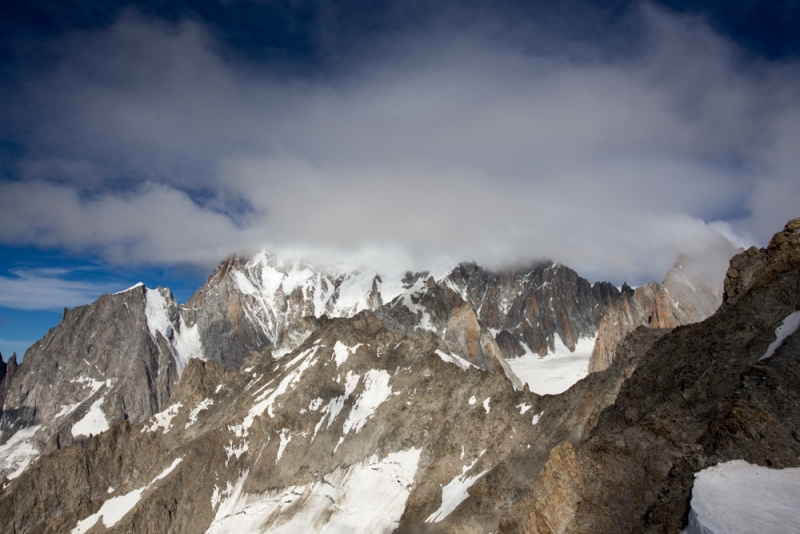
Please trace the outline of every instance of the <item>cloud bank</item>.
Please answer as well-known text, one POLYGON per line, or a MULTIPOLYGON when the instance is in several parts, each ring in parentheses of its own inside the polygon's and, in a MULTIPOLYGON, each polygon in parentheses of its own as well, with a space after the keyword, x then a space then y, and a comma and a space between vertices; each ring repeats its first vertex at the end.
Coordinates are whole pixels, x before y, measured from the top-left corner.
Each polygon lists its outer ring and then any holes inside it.
POLYGON ((26 153, 15 162, 14 179, 0 182, 0 242, 95 252, 114 262, 215 264, 227 254, 265 248, 336 252, 368 262, 404 261, 413 269, 448 260, 474 260, 492 267, 539 258, 558 259, 588 278, 638 282, 661 278, 679 252, 699 253, 717 247, 721 234, 741 245, 762 244, 797 212, 800 199, 800 65, 794 61, 769 62, 748 56, 696 19, 678 16, 645 4, 633 15, 642 32, 626 53, 603 53, 603 45, 618 50, 619 43, 578 43, 550 36, 532 41, 496 22, 462 32, 445 25, 377 40, 371 49, 338 60, 338 70, 318 76, 289 76, 262 65, 227 59, 205 27, 188 20, 172 25, 128 13, 107 30, 77 33, 58 43, 60 54, 54 68, 27 72, 11 97, 20 104, 5 112, 3 136, 18 138, 26 153))

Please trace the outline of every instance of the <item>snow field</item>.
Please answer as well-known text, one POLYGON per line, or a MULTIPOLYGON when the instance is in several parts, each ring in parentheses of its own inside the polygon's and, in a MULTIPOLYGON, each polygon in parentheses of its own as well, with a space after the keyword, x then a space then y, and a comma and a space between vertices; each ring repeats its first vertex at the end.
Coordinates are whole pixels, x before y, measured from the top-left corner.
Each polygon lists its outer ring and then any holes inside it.
POLYGON ((775 352, 786 339, 800 328, 800 311, 795 311, 795 312, 787 316, 775 330, 776 338, 769 346, 766 352, 761 357, 758 361, 763 361, 773 356, 775 352))
POLYGON ((520 357, 505 360, 523 383, 527 383, 531 391, 541 395, 562 393, 587 375, 589 362, 596 338, 579 338, 574 352, 570 352, 556 334, 554 352, 550 353, 543 357, 530 351, 528 347, 523 344, 526 354, 520 357))

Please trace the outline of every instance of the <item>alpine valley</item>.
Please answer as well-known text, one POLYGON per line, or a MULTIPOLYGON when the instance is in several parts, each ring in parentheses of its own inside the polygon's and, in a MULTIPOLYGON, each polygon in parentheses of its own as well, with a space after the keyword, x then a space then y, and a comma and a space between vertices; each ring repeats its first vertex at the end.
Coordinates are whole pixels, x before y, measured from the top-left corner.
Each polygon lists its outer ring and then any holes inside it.
MULTIPOLYGON (((729 269, 708 274, 692 257, 681 255, 663 281, 632 288, 589 282, 564 265, 550 261, 493 271, 465 262, 441 276, 420 272, 391 276, 288 260, 266 252, 224 260, 185 305, 177 303, 168 289, 138 285, 71 310, 17 362, 0 363, 0 533, 171 533, 606 532, 730 532, 717 504, 732 487, 754 496, 753 469, 761 469, 761 480, 787 477, 787 496, 800 485, 800 377, 800 219, 794 219, 763 249, 733 250, 729 269)), ((792 532, 799 519, 783 508, 741 531, 792 532)))

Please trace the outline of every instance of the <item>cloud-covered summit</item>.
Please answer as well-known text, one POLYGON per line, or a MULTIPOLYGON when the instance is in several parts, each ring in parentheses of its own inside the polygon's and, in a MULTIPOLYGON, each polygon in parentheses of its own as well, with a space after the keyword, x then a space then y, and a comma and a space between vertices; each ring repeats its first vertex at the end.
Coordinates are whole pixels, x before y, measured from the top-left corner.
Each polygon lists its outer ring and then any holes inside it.
POLYGON ((463 25, 450 8, 422 24, 370 35, 354 47, 331 47, 317 68, 286 69, 286 60, 263 61, 232 54, 209 25, 188 16, 165 20, 130 9, 102 28, 69 32, 51 41, 50 58, 41 68, 9 67, 2 116, 7 180, 0 181, 0 242, 96 253, 114 262, 214 264, 227 254, 263 248, 336 251, 358 258, 380 258, 384 249, 416 269, 447 259, 473 260, 492 266, 544 257, 560 260, 590 278, 637 281, 661 278, 679 252, 699 252, 716 246, 721 234, 742 244, 761 244, 784 222, 798 214, 800 157, 800 64, 794 59, 767 59, 750 53, 697 18, 645 4, 625 9, 617 20, 627 30, 580 37, 564 31, 572 11, 539 22, 536 17, 492 16, 463 25))

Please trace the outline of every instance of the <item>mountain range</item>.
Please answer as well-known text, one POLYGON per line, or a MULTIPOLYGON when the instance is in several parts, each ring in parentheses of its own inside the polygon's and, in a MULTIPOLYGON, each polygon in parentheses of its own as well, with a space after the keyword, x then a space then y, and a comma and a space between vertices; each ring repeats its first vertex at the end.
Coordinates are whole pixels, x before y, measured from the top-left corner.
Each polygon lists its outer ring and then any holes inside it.
POLYGON ((27 351, 21 364, 13 357, 0 370, 3 404, 0 419, 0 532, 658 532, 677 532, 689 524, 694 473, 733 459, 782 469, 800 465, 800 422, 796 415, 800 339, 788 326, 777 332, 800 305, 800 220, 793 220, 763 249, 749 249, 734 256, 727 273, 707 273, 692 257, 680 256, 663 281, 632 288, 589 282, 564 265, 550 261, 496 271, 463 262, 442 276, 410 272, 397 276, 316 266, 266 253, 225 259, 186 304, 178 304, 168 289, 137 286, 65 312, 61 322, 27 351))

